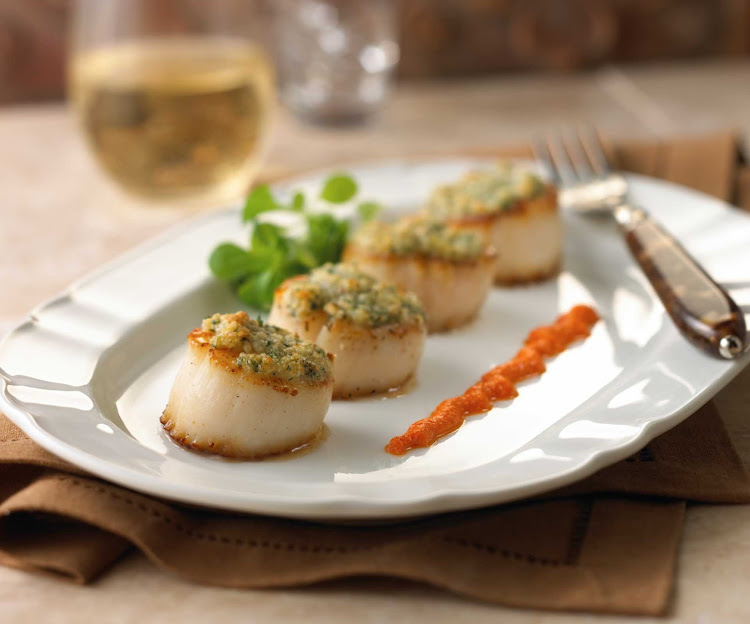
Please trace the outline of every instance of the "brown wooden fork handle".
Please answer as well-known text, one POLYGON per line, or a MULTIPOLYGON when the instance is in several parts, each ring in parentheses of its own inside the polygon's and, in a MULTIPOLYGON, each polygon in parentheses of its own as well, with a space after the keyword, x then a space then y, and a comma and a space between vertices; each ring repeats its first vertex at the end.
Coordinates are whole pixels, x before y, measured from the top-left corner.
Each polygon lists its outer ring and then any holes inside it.
POLYGON ((746 327, 743 313, 728 293, 711 278, 706 272, 669 233, 643 210, 626 204, 615 208, 614 215, 632 254, 648 278, 673 321, 684 336, 695 345, 714 356, 732 360, 743 352, 746 342, 746 327))

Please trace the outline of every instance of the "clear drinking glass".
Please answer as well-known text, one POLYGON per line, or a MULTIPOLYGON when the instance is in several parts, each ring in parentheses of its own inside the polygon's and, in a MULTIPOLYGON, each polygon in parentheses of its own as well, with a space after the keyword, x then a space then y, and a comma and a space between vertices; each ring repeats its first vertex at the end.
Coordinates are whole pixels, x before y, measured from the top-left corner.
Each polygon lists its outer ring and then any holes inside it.
POLYGON ((388 92, 390 78, 399 58, 394 0, 276 0, 277 50, 282 99, 294 111, 302 117, 325 123, 343 123, 361 120, 379 109, 388 92))
POLYGON ((242 196, 258 167, 268 132, 274 96, 273 71, 256 31, 266 23, 260 3, 248 0, 77 0, 73 22, 69 68, 69 94, 88 143, 104 170, 127 191, 152 199, 181 200, 187 199, 218 200, 242 196))

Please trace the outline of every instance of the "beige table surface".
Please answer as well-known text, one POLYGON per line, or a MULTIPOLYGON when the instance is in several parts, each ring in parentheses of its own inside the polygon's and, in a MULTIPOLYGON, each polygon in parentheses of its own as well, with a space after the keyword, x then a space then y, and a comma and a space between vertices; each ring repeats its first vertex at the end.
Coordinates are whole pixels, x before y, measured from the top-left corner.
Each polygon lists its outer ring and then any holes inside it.
MULTIPOLYGON (((750 131, 750 62, 710 62, 633 68, 614 68, 571 77, 515 77, 466 82, 412 84, 398 88, 380 117, 366 126, 334 130, 304 126, 283 111, 278 115, 267 163, 269 172, 392 156, 401 156, 515 142, 566 123, 590 122, 612 136, 657 136, 735 127, 745 137, 750 131)), ((0 109, 0 314, 0 333, 34 305, 65 287, 69 282, 185 216, 182 212, 148 209, 104 181, 86 152, 72 120, 61 105, 0 109)), ((356 622, 511 623, 624 622, 650 619, 556 614, 511 610, 464 600, 427 587, 389 580, 349 580, 312 588, 277 591, 241 591, 199 587, 160 572, 141 556, 133 555, 94 585, 80 587, 0 567, 0 622, 204 622, 209 621, 343 623, 356 622)), ((672 612, 666 621, 702 624, 750 621, 750 506, 692 506, 687 514, 672 612)), ((750 463, 750 368, 719 395, 718 403, 744 458, 750 463)))

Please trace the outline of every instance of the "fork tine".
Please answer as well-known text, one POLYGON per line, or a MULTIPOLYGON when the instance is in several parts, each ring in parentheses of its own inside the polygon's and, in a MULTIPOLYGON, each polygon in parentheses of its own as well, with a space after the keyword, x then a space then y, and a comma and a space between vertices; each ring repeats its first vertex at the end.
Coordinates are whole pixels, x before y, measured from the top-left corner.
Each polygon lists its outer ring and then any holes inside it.
POLYGON ((552 161, 550 152, 547 144, 543 141, 537 138, 531 144, 532 151, 536 160, 540 162, 550 177, 552 183, 558 186, 561 182, 560 177, 557 170, 552 161))
POLYGON ((578 177, 581 182, 591 181, 596 176, 590 159, 586 153, 580 134, 572 131, 563 135, 563 142, 569 158, 578 177))
POLYGON ((550 155, 551 161, 563 186, 576 184, 578 181, 577 173, 574 169, 567 151, 559 136, 550 136, 547 140, 547 148, 550 155))
POLYGON ((580 141, 592 167, 599 177, 609 175, 611 171, 599 134, 594 128, 588 127, 584 130, 582 129, 578 134, 580 141))

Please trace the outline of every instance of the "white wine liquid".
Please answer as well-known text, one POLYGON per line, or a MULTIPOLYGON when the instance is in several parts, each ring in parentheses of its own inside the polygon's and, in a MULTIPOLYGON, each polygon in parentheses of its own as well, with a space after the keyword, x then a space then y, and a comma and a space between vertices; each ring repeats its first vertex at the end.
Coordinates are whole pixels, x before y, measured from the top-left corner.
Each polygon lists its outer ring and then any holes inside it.
POLYGON ((156 40, 118 45, 82 53, 73 58, 71 69, 71 96, 92 149, 107 172, 129 191, 154 198, 205 197, 224 197, 240 195, 246 190, 259 159, 267 129, 273 97, 273 76, 268 60, 261 50, 243 41, 228 39, 185 38, 156 40))

